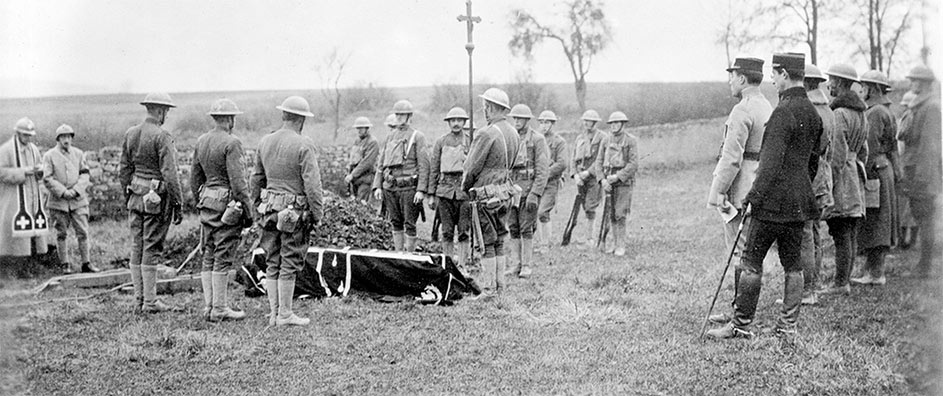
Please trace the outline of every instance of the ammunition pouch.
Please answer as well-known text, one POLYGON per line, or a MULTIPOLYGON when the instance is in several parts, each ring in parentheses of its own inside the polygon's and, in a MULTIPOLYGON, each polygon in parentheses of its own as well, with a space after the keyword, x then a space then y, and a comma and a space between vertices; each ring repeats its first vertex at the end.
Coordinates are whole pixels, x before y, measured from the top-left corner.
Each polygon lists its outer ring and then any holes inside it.
POLYGON ((866 208, 872 209, 873 208, 880 208, 881 204, 880 199, 881 179, 867 179, 864 184, 865 190, 865 200, 866 208))
POLYGON ((295 232, 301 222, 302 215, 302 211, 293 207, 295 206, 289 206, 277 212, 276 219, 277 219, 276 228, 279 232, 291 233, 295 232))
POLYGON ((279 212, 290 206, 302 211, 307 208, 307 201, 305 196, 273 191, 264 188, 261 192, 261 203, 258 209, 259 215, 266 215, 272 213, 279 212))
POLYGON ((230 202, 231 191, 227 188, 220 188, 203 188, 200 194, 197 206, 198 209, 206 209, 218 212, 225 212, 230 202))
POLYGON ((413 188, 418 186, 418 175, 398 176, 400 177, 393 176, 392 172, 388 169, 384 171, 384 181, 388 184, 389 188, 394 188, 398 189, 405 188, 413 188))
POLYGON ((134 212, 149 214, 157 214, 161 213, 162 200, 161 195, 164 191, 164 183, 158 179, 150 179, 134 175, 127 189, 131 193, 127 203, 127 209, 134 212))
POLYGON ((469 190, 471 197, 475 202, 484 206, 487 210, 492 211, 507 206, 511 206, 515 207, 519 206, 522 189, 516 185, 508 182, 492 184, 479 187, 474 187, 469 190))

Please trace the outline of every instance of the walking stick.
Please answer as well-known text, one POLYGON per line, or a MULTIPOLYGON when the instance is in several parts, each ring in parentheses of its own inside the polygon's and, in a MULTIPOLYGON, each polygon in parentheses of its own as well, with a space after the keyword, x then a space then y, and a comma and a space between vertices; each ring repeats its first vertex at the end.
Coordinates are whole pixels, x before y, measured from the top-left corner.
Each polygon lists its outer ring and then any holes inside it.
POLYGON ((723 271, 718 285, 713 296, 710 306, 704 319, 702 325, 699 335, 699 338, 704 335, 711 314, 714 307, 725 278, 725 276, 729 269, 733 256, 735 252, 744 227, 745 222, 750 212, 749 203, 744 210, 733 245, 727 259, 725 267, 723 271))

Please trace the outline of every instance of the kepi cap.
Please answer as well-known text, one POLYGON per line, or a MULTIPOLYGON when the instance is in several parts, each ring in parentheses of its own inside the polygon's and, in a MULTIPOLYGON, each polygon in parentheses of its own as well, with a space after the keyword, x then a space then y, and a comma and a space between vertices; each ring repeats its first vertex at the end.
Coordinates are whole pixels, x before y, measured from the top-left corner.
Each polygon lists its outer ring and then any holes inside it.
POLYGON ((774 53, 772 60, 772 68, 781 68, 789 71, 802 72, 804 75, 805 65, 805 59, 804 54, 798 53, 774 53))
POLYGON ((726 69, 727 72, 738 71, 761 73, 763 72, 762 67, 763 69, 764 60, 756 58, 736 58, 734 64, 726 69))

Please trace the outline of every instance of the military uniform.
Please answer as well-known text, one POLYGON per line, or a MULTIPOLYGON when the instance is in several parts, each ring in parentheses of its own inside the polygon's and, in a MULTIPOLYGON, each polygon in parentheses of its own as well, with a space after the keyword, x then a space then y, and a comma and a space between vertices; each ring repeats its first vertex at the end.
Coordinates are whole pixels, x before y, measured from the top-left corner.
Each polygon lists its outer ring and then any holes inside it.
MULTIPOLYGON (((807 96, 822 120, 823 130, 817 151, 819 157, 818 168, 813 184, 817 208, 821 211, 833 204, 831 168, 828 161, 831 154, 831 137, 836 127, 834 113, 828 105, 829 101, 825 93, 821 89, 807 90, 807 96)), ((808 221, 804 228, 801 252, 804 284, 803 299, 803 304, 816 304, 815 293, 818 285, 824 253, 821 238, 821 218, 816 218, 808 221)), ((806 78, 808 79, 809 73, 807 68, 806 78)))
MULTIPOLYGON (((625 243, 626 221, 627 217, 630 212, 635 179, 638 168, 638 139, 633 135, 625 131, 624 127, 618 131, 608 135, 602 139, 593 172, 598 180, 608 180, 610 176, 616 176, 616 183, 610 183, 610 203, 612 209, 610 221, 612 226, 613 238, 615 243, 613 248, 622 251, 625 243)), ((620 255, 625 253, 616 253, 620 255)))
POLYGON ((71 264, 67 241, 68 229, 73 228, 77 241, 81 265, 86 269, 90 268, 89 248, 87 240, 88 232, 89 203, 87 189, 90 185, 89 168, 85 160, 83 152, 77 148, 71 147, 67 150, 57 143, 57 146, 47 151, 43 156, 44 172, 44 183, 49 193, 46 207, 49 211, 53 226, 57 233, 57 249, 60 261, 65 264, 71 264), (71 189, 75 194, 71 196, 66 196, 71 189))
POLYGON ((383 189, 383 203, 388 219, 391 223, 395 239, 405 234, 405 246, 408 251, 415 247, 416 235, 416 222, 423 208, 422 203, 414 204, 414 197, 417 192, 427 193, 429 169, 428 147, 423 133, 410 127, 403 129, 397 128, 389 134, 379 153, 376 172, 372 186, 374 190, 383 189))
POLYGON ((377 160, 379 153, 379 145, 377 140, 372 135, 368 135, 357 139, 351 149, 348 163, 349 173, 352 179, 352 195, 362 202, 370 202, 372 189, 372 184, 375 177, 375 172, 377 160))
POLYGON ((548 147, 549 157, 549 161, 547 185, 542 193, 538 210, 538 220, 542 223, 546 223, 551 220, 550 215, 556 204, 556 199, 563 182, 563 176, 567 169, 570 162, 565 140, 556 133, 551 131, 544 136, 548 147))
MULTIPOLYGON (((584 132, 579 135, 576 140, 573 158, 573 173, 578 174, 584 171, 590 171, 594 164, 595 164, 601 143, 608 133, 595 128, 590 132, 584 132)), ((585 211, 586 218, 591 221, 595 218, 595 212, 601 201, 601 187, 597 178, 590 172, 590 177, 586 179, 579 188, 580 193, 584 194, 583 210, 585 211)))
POLYGON ((125 134, 119 168, 119 178, 122 190, 126 191, 127 205, 130 212, 130 225, 133 241, 133 245, 129 264, 135 287, 135 299, 145 308, 152 307, 156 304, 156 259, 163 249, 163 244, 173 218, 175 210, 179 210, 182 200, 182 193, 178 177, 173 139, 170 133, 162 128, 158 120, 149 115, 143 123, 130 128, 125 134), (155 204, 151 198, 156 194, 161 200, 155 204), (143 199, 148 195, 148 203, 143 199))
MULTIPOLYGON (((452 255, 451 245, 455 236, 457 227, 458 233, 458 243, 463 244, 468 243, 469 235, 470 209, 468 205, 468 197, 461 185, 463 169, 468 149, 463 131, 447 133, 435 141, 431 155, 428 186, 425 190, 436 197, 436 208, 440 221, 441 239, 445 244, 444 254, 452 255)), ((465 254, 460 254, 460 260, 464 259, 465 254)))
POLYGON ((308 246, 308 230, 322 219, 322 188, 315 146, 311 140, 290 129, 280 129, 261 138, 256 165, 251 177, 252 202, 257 204, 262 230, 260 245, 266 256, 266 279, 293 281, 304 264, 304 259, 308 246))
POLYGON ((532 264, 533 240, 540 198, 548 182, 549 164, 549 150, 544 136, 525 126, 523 132, 519 131, 520 143, 516 160, 511 166, 510 179, 522 191, 519 205, 510 207, 508 220, 511 243, 511 264, 510 273, 524 277, 528 276, 530 272, 529 264, 532 264))

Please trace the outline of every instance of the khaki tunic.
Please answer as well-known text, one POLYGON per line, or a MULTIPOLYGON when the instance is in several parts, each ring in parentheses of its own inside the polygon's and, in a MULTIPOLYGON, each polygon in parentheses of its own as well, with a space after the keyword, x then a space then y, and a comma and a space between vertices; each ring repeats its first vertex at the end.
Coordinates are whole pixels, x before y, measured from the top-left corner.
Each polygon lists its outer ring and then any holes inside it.
POLYGON ((598 155, 592 171, 600 181, 611 175, 617 175, 618 181, 612 184, 613 209, 614 213, 612 222, 622 222, 630 213, 632 197, 636 175, 638 168, 638 140, 635 136, 624 131, 606 136, 601 142, 598 155))
POLYGON ((868 146, 867 141, 868 125, 864 113, 866 106, 860 98, 853 91, 834 99, 830 106, 834 111, 836 122, 836 129, 832 137, 830 163, 833 175, 833 191, 834 205, 826 210, 824 215, 825 219, 844 217, 863 217, 865 213, 864 189, 865 175, 864 165, 868 156, 868 146))
POLYGON ((758 87, 751 86, 744 89, 741 94, 741 100, 732 110, 725 123, 725 132, 718 162, 713 172, 713 178, 710 189, 711 197, 721 194, 725 195, 727 200, 737 209, 741 209, 743 205, 743 200, 751 188, 757 175, 759 155, 767 122, 772 112, 772 108, 768 100, 763 96, 758 87))
POLYGON ((84 152, 72 146, 68 151, 64 151, 61 146, 57 146, 49 150, 43 155, 44 171, 44 184, 49 192, 46 208, 66 212, 75 212, 81 214, 89 214, 89 203, 87 188, 91 185, 88 166, 85 160, 84 152), (72 198, 66 198, 62 195, 71 189, 79 194, 72 198))
POLYGON ((380 188, 389 191, 407 191, 415 189, 416 191, 425 193, 428 183, 429 167, 430 161, 428 157, 430 149, 423 133, 410 127, 403 130, 398 128, 391 132, 380 149, 377 161, 377 167, 372 186, 374 190, 380 188), (390 180, 393 178, 400 179, 414 177, 416 182, 407 186, 397 186, 390 180))
POLYGON ((468 151, 463 134, 450 132, 437 139, 434 145, 430 159, 430 164, 427 192, 441 198, 457 200, 467 200, 467 195, 462 189, 461 183, 465 160, 468 151))

